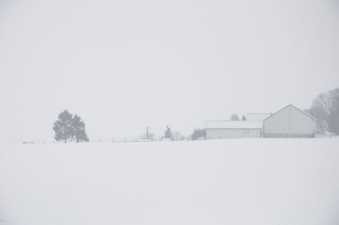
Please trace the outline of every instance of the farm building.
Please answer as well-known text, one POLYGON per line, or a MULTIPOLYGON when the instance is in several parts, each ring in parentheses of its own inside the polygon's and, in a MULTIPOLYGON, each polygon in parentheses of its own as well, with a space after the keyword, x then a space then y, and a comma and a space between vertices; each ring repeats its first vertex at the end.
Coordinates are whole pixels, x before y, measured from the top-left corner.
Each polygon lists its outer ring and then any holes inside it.
POLYGON ((262 121, 268 117, 272 115, 272 113, 247 113, 245 117, 247 121, 262 121))
POLYGON ((277 112, 272 114, 270 113, 256 113, 246 114, 246 121, 207 121, 205 126, 207 139, 239 138, 268 137, 314 137, 316 129, 316 122, 312 117, 298 108, 292 105, 288 105, 277 112))
POLYGON ((261 131, 262 133, 262 122, 260 121, 207 121, 206 128, 206 138, 208 139, 212 139, 235 138, 258 137, 262 136, 261 131))
POLYGON ((266 137, 314 137, 316 130, 316 123, 312 116, 292 105, 288 105, 270 116, 263 121, 263 136, 266 137))

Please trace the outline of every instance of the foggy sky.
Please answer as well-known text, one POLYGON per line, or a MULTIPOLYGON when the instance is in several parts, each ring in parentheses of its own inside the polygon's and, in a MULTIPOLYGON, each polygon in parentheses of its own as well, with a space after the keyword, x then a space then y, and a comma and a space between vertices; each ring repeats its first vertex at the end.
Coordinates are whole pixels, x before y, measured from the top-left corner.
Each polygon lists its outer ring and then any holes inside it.
POLYGON ((246 0, 240 1, 176 0, 168 1, 146 0, 142 1, 132 0, 125 1, 83 0, 24 0, 20 1, 0 1, 0 57, 2 117, 1 136, 17 140, 36 139, 49 139, 53 137, 52 126, 59 112, 66 109, 79 114, 86 122, 89 136, 93 138, 106 138, 142 134, 147 125, 158 134, 169 124, 173 130, 189 133, 193 128, 202 126, 204 120, 227 119, 231 113, 264 112, 273 112, 290 103, 303 109, 309 107, 313 98, 319 93, 339 87, 339 47, 338 43, 339 13, 338 1, 332 0, 286 0, 282 1, 260 0, 256 1, 246 0))

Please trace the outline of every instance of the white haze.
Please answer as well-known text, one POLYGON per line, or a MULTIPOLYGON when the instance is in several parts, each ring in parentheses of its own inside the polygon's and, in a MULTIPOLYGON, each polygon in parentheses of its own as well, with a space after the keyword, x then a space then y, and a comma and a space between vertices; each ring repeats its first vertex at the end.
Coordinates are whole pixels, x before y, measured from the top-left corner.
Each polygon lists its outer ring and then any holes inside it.
POLYGON ((13 140, 36 139, 49 139, 53 137, 51 127, 58 113, 65 108, 81 115, 87 124, 88 133, 91 138, 138 135, 148 126, 159 134, 167 124, 176 130, 188 133, 195 127, 200 127, 205 119, 226 119, 231 113, 260 112, 272 112, 290 103, 305 109, 310 106, 312 98, 319 93, 339 86, 338 21, 339 3, 334 0, 295 0, 273 1, 268 0, 218 1, 202 1, 180 0, 166 1, 146 0, 142 1, 132 0, 125 1, 81 0, 35 0, 7 1, 0 1, 0 58, 2 118, 1 137, 13 140))

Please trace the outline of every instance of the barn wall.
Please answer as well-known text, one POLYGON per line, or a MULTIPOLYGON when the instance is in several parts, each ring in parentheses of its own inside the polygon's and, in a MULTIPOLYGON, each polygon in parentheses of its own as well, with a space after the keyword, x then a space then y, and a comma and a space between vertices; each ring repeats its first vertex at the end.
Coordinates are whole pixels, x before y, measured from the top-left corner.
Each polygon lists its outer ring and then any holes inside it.
POLYGON ((293 106, 289 106, 273 115, 269 118, 264 121, 263 128, 264 136, 267 137, 310 137, 314 136, 315 128, 316 130, 316 125, 312 118, 308 116, 293 106))
POLYGON ((252 129, 243 128, 237 129, 238 128, 233 129, 227 128, 210 128, 206 129, 206 138, 209 139, 214 139, 233 138, 237 138, 256 137, 260 137, 261 135, 261 129, 257 128, 259 129, 252 128, 252 129))

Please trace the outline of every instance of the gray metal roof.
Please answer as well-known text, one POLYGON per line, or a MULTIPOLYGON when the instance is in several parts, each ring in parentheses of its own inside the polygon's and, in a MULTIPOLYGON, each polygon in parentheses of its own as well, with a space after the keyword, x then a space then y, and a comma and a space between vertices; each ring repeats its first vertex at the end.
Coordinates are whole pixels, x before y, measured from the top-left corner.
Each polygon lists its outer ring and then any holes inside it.
POLYGON ((246 119, 246 120, 257 121, 262 121, 269 117, 272 113, 249 113, 245 115, 246 119))
POLYGON ((263 125, 262 121, 239 121, 221 120, 215 120, 213 121, 206 121, 206 129, 210 129, 215 128, 222 129, 261 129, 263 125))

